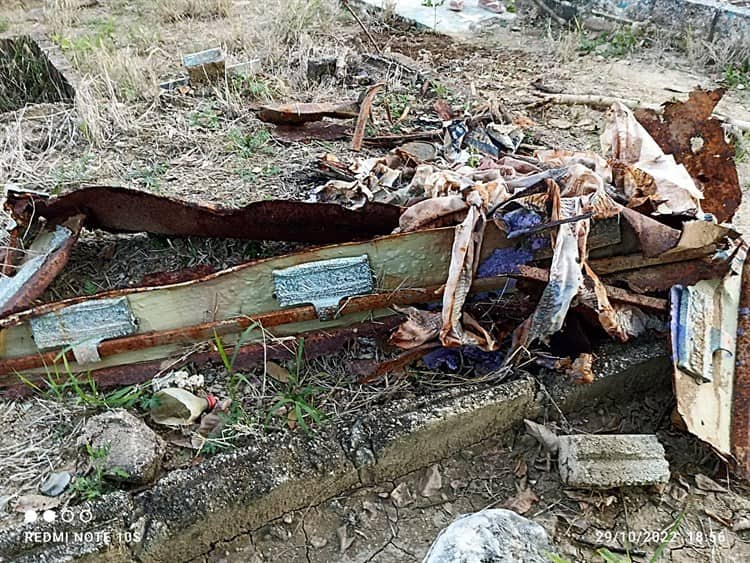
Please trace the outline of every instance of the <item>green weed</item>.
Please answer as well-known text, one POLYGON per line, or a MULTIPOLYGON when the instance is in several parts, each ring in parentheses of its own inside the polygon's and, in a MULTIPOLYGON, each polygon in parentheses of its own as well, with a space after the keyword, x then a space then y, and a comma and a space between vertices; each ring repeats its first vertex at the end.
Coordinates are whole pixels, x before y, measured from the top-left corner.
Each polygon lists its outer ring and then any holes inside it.
POLYGON ((245 133, 235 127, 229 133, 230 143, 231 149, 238 153, 243 158, 250 158, 255 154, 261 152, 268 153, 270 148, 268 147, 271 137, 267 129, 261 128, 245 133))
POLYGON ((735 88, 742 87, 750 90, 750 59, 746 59, 742 64, 736 65, 732 63, 725 65, 723 73, 723 82, 730 88, 735 88))
POLYGON ((214 130, 218 129, 220 125, 218 112, 212 103, 202 106, 197 110, 189 115, 188 119, 190 127, 214 130))
POLYGON ((75 160, 69 163, 64 163, 51 171, 54 182, 52 189, 52 195, 59 195, 62 189, 69 184, 80 184, 91 180, 92 174, 90 170, 90 166, 93 159, 92 154, 87 152, 75 160))
POLYGON ((639 28, 632 26, 623 27, 613 32, 608 33, 604 32, 596 34, 590 34, 577 23, 576 32, 579 36, 578 45, 578 52, 582 54, 598 53, 606 57, 619 58, 626 56, 632 53, 644 43, 645 39, 642 32, 639 28))
POLYGON ((320 424, 326 419, 325 414, 314 405, 316 395, 320 393, 321 389, 310 385, 301 385, 302 370, 304 366, 304 338, 300 338, 296 353, 294 368, 289 371, 289 377, 284 390, 276 394, 274 402, 266 416, 266 426, 281 409, 287 409, 287 423, 297 424, 305 433, 310 433, 310 423, 320 424))
POLYGON ((158 191, 161 184, 161 179, 168 169, 168 165, 161 163, 153 163, 153 164, 142 166, 136 166, 132 171, 128 173, 127 178, 136 182, 145 189, 158 191))
POLYGON ((5 17, 0 16, 0 33, 4 33, 5 32, 9 29, 10 25, 10 24, 9 20, 5 17))
POLYGON ((90 471, 88 475, 77 476, 73 483, 72 488, 78 498, 82 500, 89 501, 101 497, 112 488, 105 481, 106 477, 116 477, 122 479, 126 479, 130 476, 125 470, 119 467, 115 467, 108 471, 104 470, 104 463, 109 454, 111 448, 109 445, 95 449, 91 445, 86 444, 86 451, 89 459, 90 471))
POLYGON ((95 50, 114 46, 115 21, 111 19, 106 20, 100 19, 94 19, 86 24, 93 31, 76 37, 65 37, 58 34, 53 34, 51 38, 66 54, 76 56, 90 53, 95 50))
POLYGON ((250 183, 255 183, 261 178, 267 178, 277 176, 283 171, 279 165, 267 164, 262 167, 256 167, 251 169, 246 167, 240 167, 237 171, 238 176, 244 181, 250 183))
POLYGON ((246 97, 252 100, 268 100, 272 99, 276 93, 275 89, 269 85, 268 81, 256 76, 232 76, 232 86, 235 93, 243 97, 246 97))

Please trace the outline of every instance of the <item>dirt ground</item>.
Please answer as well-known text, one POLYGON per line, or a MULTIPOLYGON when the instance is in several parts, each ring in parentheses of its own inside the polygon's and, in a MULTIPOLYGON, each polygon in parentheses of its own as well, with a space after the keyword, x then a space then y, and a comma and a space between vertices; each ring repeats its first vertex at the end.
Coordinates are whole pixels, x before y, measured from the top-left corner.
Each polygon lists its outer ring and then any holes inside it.
POLYGON ((563 489, 556 468, 540 445, 522 430, 504 437, 483 442, 457 455, 393 483, 364 488, 287 515, 248 535, 220 545, 203 561, 235 563, 281 560, 293 562, 351 562, 408 563, 421 561, 438 532, 460 514, 488 508, 512 507, 543 526, 549 532, 558 554, 568 561, 602 561, 595 551, 605 547, 624 559, 628 550, 633 561, 650 561, 656 550, 663 546, 663 561, 681 562, 696 561, 726 562, 743 561, 750 556, 748 530, 734 532, 730 526, 749 521, 750 503, 747 487, 725 477, 715 456, 696 440, 672 428, 668 417, 674 401, 670 395, 642 397, 632 403, 605 403, 594 409, 585 409, 559 424, 576 433, 656 433, 666 450, 673 479, 665 487, 600 491, 563 489), (677 521, 676 531, 668 542, 662 541, 677 521), (701 476, 716 476, 712 485, 706 485, 701 476))
MULTIPOLYGON (((365 65, 360 54, 372 50, 369 39, 333 0, 272 0, 261 5, 245 1, 125 1, 27 0, 23 3, 3 2, 0 19, 10 34, 48 31, 80 75, 77 103, 0 114, 0 178, 57 194, 90 183, 128 186, 191 200, 234 206, 268 198, 306 198, 310 189, 322 183, 315 159, 327 151, 344 158, 352 155, 345 141, 284 144, 273 139, 249 108, 263 100, 327 101, 358 97, 363 75, 391 80, 388 100, 394 113, 410 109, 402 123, 390 124, 379 108, 372 133, 406 132, 435 122, 431 106, 438 96, 467 109, 496 98, 511 114, 534 121, 525 139, 530 145, 597 150, 603 111, 585 106, 537 105, 539 91, 606 95, 657 103, 685 96, 696 86, 716 86, 724 76, 721 61, 707 67, 699 48, 680 52, 654 34, 616 56, 599 47, 588 49, 592 37, 585 32, 557 30, 531 12, 510 27, 489 28, 462 40, 439 36, 392 19, 365 18, 379 47, 411 57, 434 81, 425 93, 412 84, 408 72, 365 65), (180 75, 181 55, 221 44, 231 63, 260 58, 261 73, 209 92, 159 92, 158 82, 180 75), (350 69, 346 76, 310 83, 306 77, 307 60, 330 55, 344 56, 350 69)), ((392 486, 360 490, 295 514, 217 549, 210 561, 419 561, 439 530, 461 513, 504 504, 524 482, 540 497, 525 514, 546 526, 563 556, 572 561, 597 560, 594 551, 602 546, 623 553, 622 536, 631 531, 633 560, 647 560, 659 545, 642 539, 681 520, 679 530, 663 554, 670 561, 738 561, 750 556, 748 532, 731 530, 750 526, 750 497, 745 489, 726 477, 725 467, 705 448, 669 425, 670 397, 656 397, 577 416, 569 421, 577 431, 657 432, 667 449, 674 478, 664 490, 595 493, 562 490, 555 471, 535 443, 521 433, 480 445, 429 470, 441 479, 432 496, 423 497, 425 475, 410 475, 402 485, 414 495, 413 502, 392 501, 392 486), (695 485, 695 474, 709 475, 727 491, 705 491, 695 485)), ((47 291, 46 300, 137 284, 146 274, 208 264, 218 270, 253 258, 289 251, 289 245, 88 232, 79 242, 65 271, 47 291)), ((30 451, 26 461, 0 467, 0 497, 35 487, 48 467, 72 462, 63 455, 84 411, 45 404, 7 405, 0 412, 0 452, 30 451), (26 433, 12 431, 21 415, 41 436, 51 427, 43 447, 26 433)), ((356 398, 343 403, 341 396, 354 388, 338 384, 346 369, 331 364, 307 366, 313 374, 328 373, 330 394, 320 405, 329 414, 361 406, 360 393, 380 401, 412 384, 404 381, 398 389, 356 389, 356 398)), ((750 120, 750 90, 731 88, 717 109, 735 119, 750 120)), ((737 155, 741 183, 750 190, 750 147, 737 155)), ((750 232, 750 197, 734 218, 739 229, 750 232)), ((174 450, 172 467, 195 462, 192 452, 174 450)), ((206 372, 214 392, 227 394, 221 373, 206 372)), ((346 352, 359 360, 373 353, 357 348, 346 352)), ((252 401, 273 401, 272 389, 266 396, 253 396, 252 401)))

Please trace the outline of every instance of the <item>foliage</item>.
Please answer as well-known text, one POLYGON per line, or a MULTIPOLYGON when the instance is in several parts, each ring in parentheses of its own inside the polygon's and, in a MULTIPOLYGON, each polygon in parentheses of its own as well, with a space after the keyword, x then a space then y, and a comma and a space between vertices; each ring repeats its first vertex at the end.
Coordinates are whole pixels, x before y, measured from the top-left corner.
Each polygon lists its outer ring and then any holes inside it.
POLYGON ((732 63, 727 64, 724 68, 723 75, 723 80, 729 88, 738 88, 738 87, 750 89, 750 59, 747 59, 741 64, 736 65, 732 63))
POLYGON ((309 385, 302 385, 301 378, 304 361, 304 338, 300 338, 296 353, 294 370, 290 371, 284 390, 276 394, 274 401, 266 417, 266 424, 282 409, 286 409, 287 415, 287 422, 290 427, 297 425, 306 433, 310 432, 310 422, 321 424, 325 419, 325 414, 314 405, 316 396, 322 389, 309 385))
POLYGON ((237 128, 233 128, 229 133, 231 148, 239 154, 243 158, 249 158, 259 152, 269 153, 270 149, 268 146, 271 138, 270 134, 266 128, 260 128, 244 133, 237 128))
POLYGON ((112 477, 123 479, 127 479, 129 476, 125 470, 119 467, 115 467, 107 471, 104 468, 104 463, 109 454, 110 449, 109 445, 94 449, 91 445, 86 444, 86 450, 89 461, 90 468, 87 475, 76 476, 72 488, 76 496, 82 500, 89 501, 103 496, 110 488, 107 484, 105 478, 112 477))

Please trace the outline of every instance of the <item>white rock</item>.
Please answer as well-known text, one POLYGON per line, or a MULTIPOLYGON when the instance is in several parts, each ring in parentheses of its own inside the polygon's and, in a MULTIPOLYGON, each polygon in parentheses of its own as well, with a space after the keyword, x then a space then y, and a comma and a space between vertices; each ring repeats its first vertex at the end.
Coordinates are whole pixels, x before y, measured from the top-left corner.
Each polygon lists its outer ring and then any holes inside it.
POLYGON ((460 516, 439 534, 422 563, 484 563, 490 561, 494 563, 549 563, 548 553, 554 553, 545 530, 537 524, 509 510, 501 509, 492 509, 460 516))

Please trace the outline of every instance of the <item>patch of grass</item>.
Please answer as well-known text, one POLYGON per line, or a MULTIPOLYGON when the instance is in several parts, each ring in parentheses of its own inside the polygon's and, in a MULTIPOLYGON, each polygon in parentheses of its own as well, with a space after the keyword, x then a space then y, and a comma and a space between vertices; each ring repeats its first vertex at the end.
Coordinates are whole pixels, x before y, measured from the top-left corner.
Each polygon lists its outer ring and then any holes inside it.
POLYGON ((189 114, 188 119, 190 127, 197 128, 201 128, 210 130, 214 130, 218 129, 220 125, 218 113, 213 103, 202 105, 195 111, 189 114))
POLYGON ((0 16, 0 33, 3 33, 9 30, 10 24, 9 20, 5 17, 4 16, 0 16))
POLYGON ((142 166, 136 166, 132 171, 128 173, 127 178, 134 181, 144 188, 153 191, 158 191, 160 187, 163 175, 167 172, 168 167, 165 163, 158 163, 149 164, 142 166))
POLYGON ((154 3, 160 16, 164 21, 171 22, 179 21, 185 19, 206 19, 223 18, 231 16, 233 3, 232 0, 160 0, 154 3))
POLYGON ((506 11, 510 13, 516 13, 517 11, 515 0, 507 0, 506 3, 506 11))
POLYGON ((320 388, 309 385, 302 385, 301 375, 304 364, 304 338, 299 338, 293 369, 288 371, 288 380, 285 384, 285 389, 277 393, 273 404, 266 415, 266 426, 270 423, 273 417, 283 409, 285 410, 287 425, 291 428, 298 426, 306 433, 310 432, 310 423, 320 424, 326 419, 325 414, 315 406, 315 398, 321 392, 320 388))
POLYGON ((56 33, 50 37, 65 53, 73 58, 90 53, 97 49, 109 48, 114 45, 114 39, 115 25, 114 20, 110 19, 106 20, 99 19, 95 19, 86 24, 92 31, 79 36, 63 36, 56 33))
POLYGON ((51 173, 54 183, 51 191, 53 195, 58 195, 65 186, 71 184, 80 184, 91 180, 92 176, 90 168, 93 157, 91 153, 87 152, 71 162, 62 164, 58 167, 54 168, 51 173))
POLYGON ((619 58, 626 56, 632 53, 642 46, 646 40, 641 29, 634 26, 625 26, 613 32, 604 32, 592 34, 588 32, 577 22, 575 32, 578 36, 578 42, 577 51, 582 54, 598 53, 606 57, 619 58))
POLYGON ((750 89, 750 59, 749 59, 740 64, 736 64, 730 63, 725 66, 723 72, 723 80, 727 87, 732 88, 736 88, 741 87, 746 89, 750 89))
POLYGON ((268 81, 258 76, 232 76, 232 87, 237 95, 253 100, 272 100, 277 92, 275 88, 270 85, 268 81))
POLYGON ((88 458, 90 468, 86 475, 76 476, 72 486, 73 491, 79 499, 87 501, 93 500, 102 496, 112 488, 106 482, 106 477, 115 477, 123 479, 127 479, 129 476, 125 470, 119 467, 112 468, 111 470, 105 471, 104 466, 105 461, 109 454, 111 446, 107 445, 106 447, 94 448, 90 445, 86 444, 86 451, 88 458))
POLYGON ((239 128, 233 128, 229 133, 230 145, 232 150, 236 152, 243 158, 250 158, 255 154, 261 152, 267 153, 270 152, 270 147, 268 147, 271 137, 267 129, 260 128, 244 133, 239 128))
POLYGON ((261 178, 268 178, 278 176, 282 171, 280 166, 273 164, 267 164, 262 167, 255 167, 251 169, 246 167, 240 167, 237 171, 238 176, 244 181, 248 183, 255 183, 261 178))
POLYGON ((73 373, 66 356, 71 347, 62 350, 51 367, 47 367, 44 381, 45 389, 41 387, 22 374, 16 374, 21 381, 36 392, 52 400, 63 401, 69 396, 73 396, 78 403, 86 407, 95 409, 132 408, 138 407, 146 411, 153 405, 154 397, 139 385, 130 385, 105 393, 101 391, 90 373, 82 380, 73 373))

